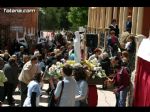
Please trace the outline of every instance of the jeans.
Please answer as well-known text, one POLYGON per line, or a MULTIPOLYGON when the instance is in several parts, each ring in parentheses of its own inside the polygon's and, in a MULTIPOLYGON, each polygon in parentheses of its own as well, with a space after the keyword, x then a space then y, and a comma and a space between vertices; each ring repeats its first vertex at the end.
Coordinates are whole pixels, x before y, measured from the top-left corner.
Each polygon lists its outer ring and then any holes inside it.
POLYGON ((125 88, 118 93, 116 95, 116 106, 119 107, 125 107, 126 105, 126 100, 128 91, 128 87, 125 88))
POLYGON ((23 104, 27 96, 27 91, 28 87, 27 89, 27 84, 26 84, 21 81, 20 80, 21 90, 20 88, 21 92, 21 107, 23 107, 23 104))

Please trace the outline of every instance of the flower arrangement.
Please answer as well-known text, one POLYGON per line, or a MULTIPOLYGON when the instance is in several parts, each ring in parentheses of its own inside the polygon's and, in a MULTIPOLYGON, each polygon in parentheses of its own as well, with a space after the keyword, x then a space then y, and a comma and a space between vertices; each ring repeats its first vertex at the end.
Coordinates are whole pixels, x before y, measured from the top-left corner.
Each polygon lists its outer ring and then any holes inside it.
POLYGON ((73 66, 77 63, 75 61, 71 60, 67 60, 66 63, 72 66, 73 66))
POLYGON ((91 60, 90 59, 90 63, 94 64, 95 66, 99 66, 98 60, 95 58, 91 60))
MULTIPOLYGON (((104 70, 103 70, 101 66, 100 68, 100 64, 95 60, 90 60, 92 61, 84 60, 80 62, 82 63, 76 63, 76 62, 71 60, 67 60, 65 63, 70 65, 74 68, 76 66, 80 66, 78 65, 83 66, 85 66, 83 65, 87 66, 88 70, 90 73, 90 80, 92 77, 92 80, 98 79, 99 81, 99 79, 107 77, 104 70)), ((55 80, 61 80, 62 76, 61 74, 61 70, 64 64, 60 62, 55 63, 57 64, 53 64, 49 69, 48 67, 45 73, 45 80, 50 80, 48 79, 53 78, 55 80)))
POLYGON ((90 74, 92 75, 92 79, 94 79, 98 77, 99 78, 103 78, 107 77, 105 72, 106 71, 101 68, 103 67, 100 67, 100 63, 98 63, 97 59, 93 58, 95 59, 88 61, 89 60, 84 60, 82 63, 82 65, 86 65, 88 68, 88 70, 93 71, 94 71, 94 74, 90 74))
POLYGON ((94 76, 93 74, 93 78, 95 78, 95 76, 100 77, 98 78, 103 78, 107 77, 106 72, 105 74, 105 70, 102 69, 102 67, 95 67, 94 70, 96 71, 95 74, 94 76))
POLYGON ((48 80, 50 79, 48 78, 52 78, 59 79, 61 78, 61 69, 63 66, 64 65, 60 62, 57 62, 54 66, 54 64, 49 68, 47 68, 45 75, 45 79, 48 80))
POLYGON ((93 70, 96 65, 93 64, 87 60, 85 60, 81 62, 82 65, 86 65, 87 66, 89 70, 93 70))

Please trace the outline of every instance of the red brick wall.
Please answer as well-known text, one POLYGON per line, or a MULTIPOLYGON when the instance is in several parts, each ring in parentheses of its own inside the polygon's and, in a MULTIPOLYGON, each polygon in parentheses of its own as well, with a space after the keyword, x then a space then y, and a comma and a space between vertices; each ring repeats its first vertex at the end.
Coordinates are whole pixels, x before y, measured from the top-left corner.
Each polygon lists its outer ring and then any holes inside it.
POLYGON ((150 7, 144 7, 143 21, 142 34, 148 37, 149 36, 150 24, 150 7))
MULTIPOLYGON (((4 8, 0 8, 0 24, 4 25, 8 25, 9 24, 11 26, 19 26, 26 27, 27 29, 32 27, 36 29, 37 32, 38 24, 38 8, 36 7, 7 7, 7 9, 11 9, 9 8, 14 9, 35 9, 35 12, 27 13, 8 13, 4 12, 4 8)), ((14 37, 14 32, 10 32, 12 33, 12 37, 10 38, 14 37)))

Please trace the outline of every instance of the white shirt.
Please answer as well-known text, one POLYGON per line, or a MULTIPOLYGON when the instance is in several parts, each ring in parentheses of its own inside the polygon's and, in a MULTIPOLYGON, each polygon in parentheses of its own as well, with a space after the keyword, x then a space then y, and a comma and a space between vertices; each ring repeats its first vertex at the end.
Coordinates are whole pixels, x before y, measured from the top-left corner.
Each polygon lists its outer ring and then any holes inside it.
POLYGON ((125 45, 125 49, 127 49, 128 51, 129 47, 129 46, 131 42, 127 42, 125 45))
POLYGON ((144 38, 141 43, 138 50, 137 55, 139 57, 149 62, 150 62, 150 38, 145 38, 147 39, 144 38))
POLYGON ((28 85, 28 90, 27 97, 24 102, 23 107, 31 107, 31 98, 32 92, 36 92, 36 106, 39 106, 39 102, 41 91, 40 87, 41 89, 41 87, 39 83, 36 81, 35 80, 31 81, 28 85))
MULTIPOLYGON (((77 83, 76 83, 75 79, 74 79, 70 76, 71 77, 65 76, 63 80, 64 82, 64 87, 62 93, 62 94, 59 105, 61 107, 71 107, 75 106, 75 96, 77 87, 77 83)), ((56 89, 54 93, 56 97, 59 97, 60 95, 62 85, 62 81, 59 81, 57 85, 56 89)))

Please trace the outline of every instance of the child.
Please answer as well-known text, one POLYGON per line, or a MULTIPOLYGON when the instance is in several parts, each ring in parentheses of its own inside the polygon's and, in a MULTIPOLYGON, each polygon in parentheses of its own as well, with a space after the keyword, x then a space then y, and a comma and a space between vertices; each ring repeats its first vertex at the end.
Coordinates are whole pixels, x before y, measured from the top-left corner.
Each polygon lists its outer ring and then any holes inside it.
POLYGON ((35 107, 39 106, 39 102, 41 93, 41 85, 40 84, 42 77, 41 73, 37 73, 34 77, 35 78, 31 81, 30 82, 28 85, 28 89, 27 98, 26 98, 24 103, 23 106, 24 107, 35 107))

